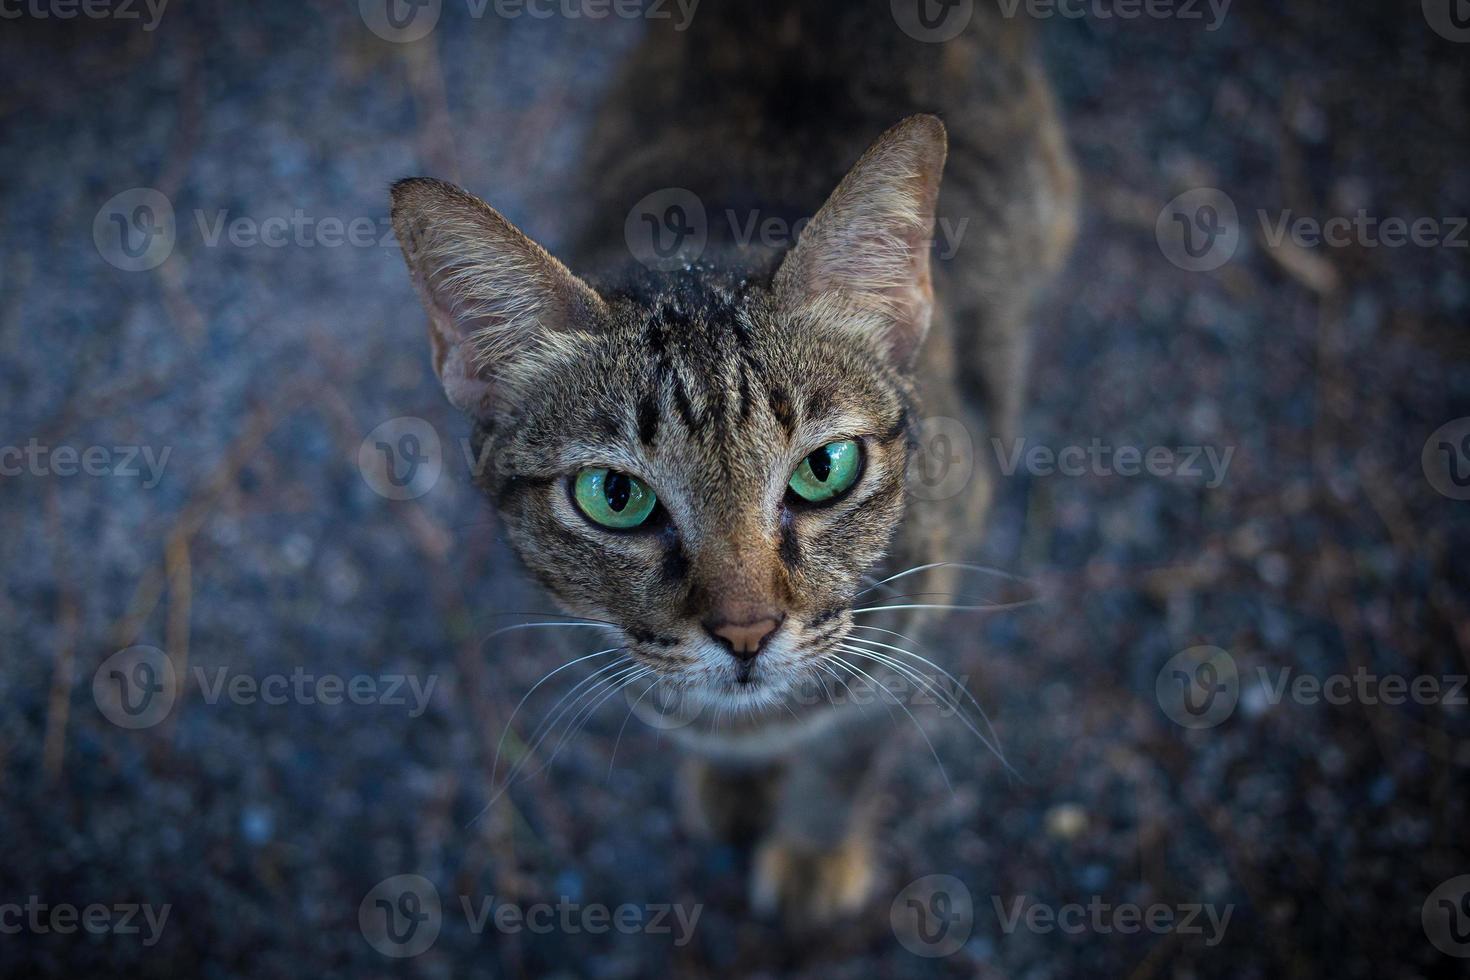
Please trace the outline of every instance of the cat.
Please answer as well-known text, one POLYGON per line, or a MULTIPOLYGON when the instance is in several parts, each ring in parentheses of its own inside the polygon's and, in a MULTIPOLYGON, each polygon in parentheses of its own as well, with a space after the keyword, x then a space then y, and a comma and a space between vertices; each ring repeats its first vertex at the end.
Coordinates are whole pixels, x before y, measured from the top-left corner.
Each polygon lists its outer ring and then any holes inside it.
POLYGON ((1061 266, 1076 234, 1077 181, 1052 94, 1024 23, 979 4, 957 37, 922 41, 887 0, 821 0, 805 3, 705 0, 687 32, 652 28, 615 83, 589 139, 575 207, 588 216, 563 264, 480 199, 439 179, 409 178, 392 186, 392 224, 428 316, 431 359, 449 400, 473 419, 475 450, 492 463, 479 476, 523 565, 569 614, 611 622, 635 672, 688 695, 695 716, 676 731, 690 749, 679 775, 679 810, 693 829, 753 844, 751 902, 797 926, 827 922, 860 910, 874 890, 874 755, 894 739, 885 717, 838 697, 838 682, 895 676, 852 610, 882 576, 974 552, 992 493, 983 466, 963 491, 938 500, 912 492, 917 433, 924 418, 957 419, 977 447, 1014 429, 1022 405, 1028 317, 1037 294, 1061 266), (642 247, 692 224, 698 254, 642 247), (800 228, 798 237, 749 233, 760 227, 800 228), (833 698, 795 697, 816 680, 833 698))

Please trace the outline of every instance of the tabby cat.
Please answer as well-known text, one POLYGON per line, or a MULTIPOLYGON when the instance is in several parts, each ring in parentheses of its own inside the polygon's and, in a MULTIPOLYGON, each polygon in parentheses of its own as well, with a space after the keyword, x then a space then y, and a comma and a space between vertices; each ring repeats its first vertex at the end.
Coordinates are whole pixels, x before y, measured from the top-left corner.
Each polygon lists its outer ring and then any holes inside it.
POLYGON ((890 0, 706 0, 685 32, 654 24, 612 90, 586 150, 586 183, 572 200, 589 218, 562 264, 481 200, 438 179, 407 178, 392 187, 392 222, 428 316, 432 361, 450 401, 470 416, 486 467, 480 477, 523 564, 569 614, 612 622, 629 661, 697 707, 678 732, 690 749, 681 777, 681 810, 695 829, 754 842, 752 903, 796 923, 827 921, 861 908, 873 888, 873 757, 895 737, 885 715, 845 705, 837 682, 892 676, 874 634, 860 634, 860 593, 891 573, 973 552, 991 493, 986 473, 941 501, 911 493, 910 461, 923 418, 958 419, 979 447, 1013 427, 1021 403, 1027 311, 1074 238, 1075 178, 1048 86, 1023 24, 978 4, 964 30, 949 40, 920 39, 890 0), (698 251, 666 262, 637 246, 644 220, 655 235, 681 229, 702 208, 698 251), (749 231, 771 218, 802 230, 796 242, 749 231), (797 697, 818 679, 834 698, 797 697))

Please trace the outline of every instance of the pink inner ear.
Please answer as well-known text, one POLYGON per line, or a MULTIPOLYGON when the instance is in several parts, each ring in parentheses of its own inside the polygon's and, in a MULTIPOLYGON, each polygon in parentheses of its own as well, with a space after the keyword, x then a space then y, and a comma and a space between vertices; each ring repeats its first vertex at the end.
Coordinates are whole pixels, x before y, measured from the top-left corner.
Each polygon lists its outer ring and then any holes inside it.
POLYGON ((928 330, 933 305, 928 230, 913 219, 912 212, 893 215, 885 222, 867 216, 856 219, 840 212, 826 216, 831 219, 799 246, 804 252, 790 260, 799 264, 793 271, 800 281, 800 303, 826 308, 827 316, 842 310, 849 314, 843 317, 854 329, 877 334, 896 365, 909 366, 928 330))
POLYGON ((479 416, 488 410, 490 396, 492 389, 491 383, 479 376, 464 355, 464 345, 456 345, 448 350, 440 366, 440 377, 448 400, 457 408, 472 415, 479 416))
POLYGON ((936 118, 919 116, 905 120, 879 138, 830 196, 778 273, 777 285, 788 304, 838 322, 882 340, 896 363, 907 368, 928 330, 932 309, 930 242, 945 151, 944 126, 936 118))

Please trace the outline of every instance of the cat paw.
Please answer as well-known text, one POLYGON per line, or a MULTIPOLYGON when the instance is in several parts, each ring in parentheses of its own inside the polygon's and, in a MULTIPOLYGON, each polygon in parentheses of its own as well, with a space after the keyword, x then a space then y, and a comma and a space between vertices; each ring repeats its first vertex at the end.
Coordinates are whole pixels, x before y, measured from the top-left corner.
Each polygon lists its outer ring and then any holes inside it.
POLYGON ((798 929, 824 926, 861 911, 872 893, 877 877, 871 845, 864 837, 854 837, 827 851, 804 849, 778 839, 765 842, 757 851, 751 887, 751 904, 758 913, 769 916, 779 915, 791 926, 798 929))

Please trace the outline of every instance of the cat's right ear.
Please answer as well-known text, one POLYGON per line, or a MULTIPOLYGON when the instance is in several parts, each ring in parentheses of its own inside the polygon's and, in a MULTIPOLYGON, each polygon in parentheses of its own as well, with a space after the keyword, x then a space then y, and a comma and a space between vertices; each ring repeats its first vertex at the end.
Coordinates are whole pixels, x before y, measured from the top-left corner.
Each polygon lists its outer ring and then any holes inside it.
POLYGON ((536 366, 573 356, 606 309, 602 299, 566 267, 481 200, 451 184, 423 177, 397 181, 392 188, 392 223, 412 279, 428 314, 432 362, 451 403, 479 419, 490 416, 497 404, 513 398, 519 381, 536 375, 536 366))
POLYGON ((774 283, 780 303, 797 315, 809 315, 876 339, 896 366, 910 370, 930 324, 933 306, 930 248, 939 188, 947 151, 946 129, 938 117, 923 114, 908 117, 882 135, 864 154, 809 223, 776 274, 774 283))

